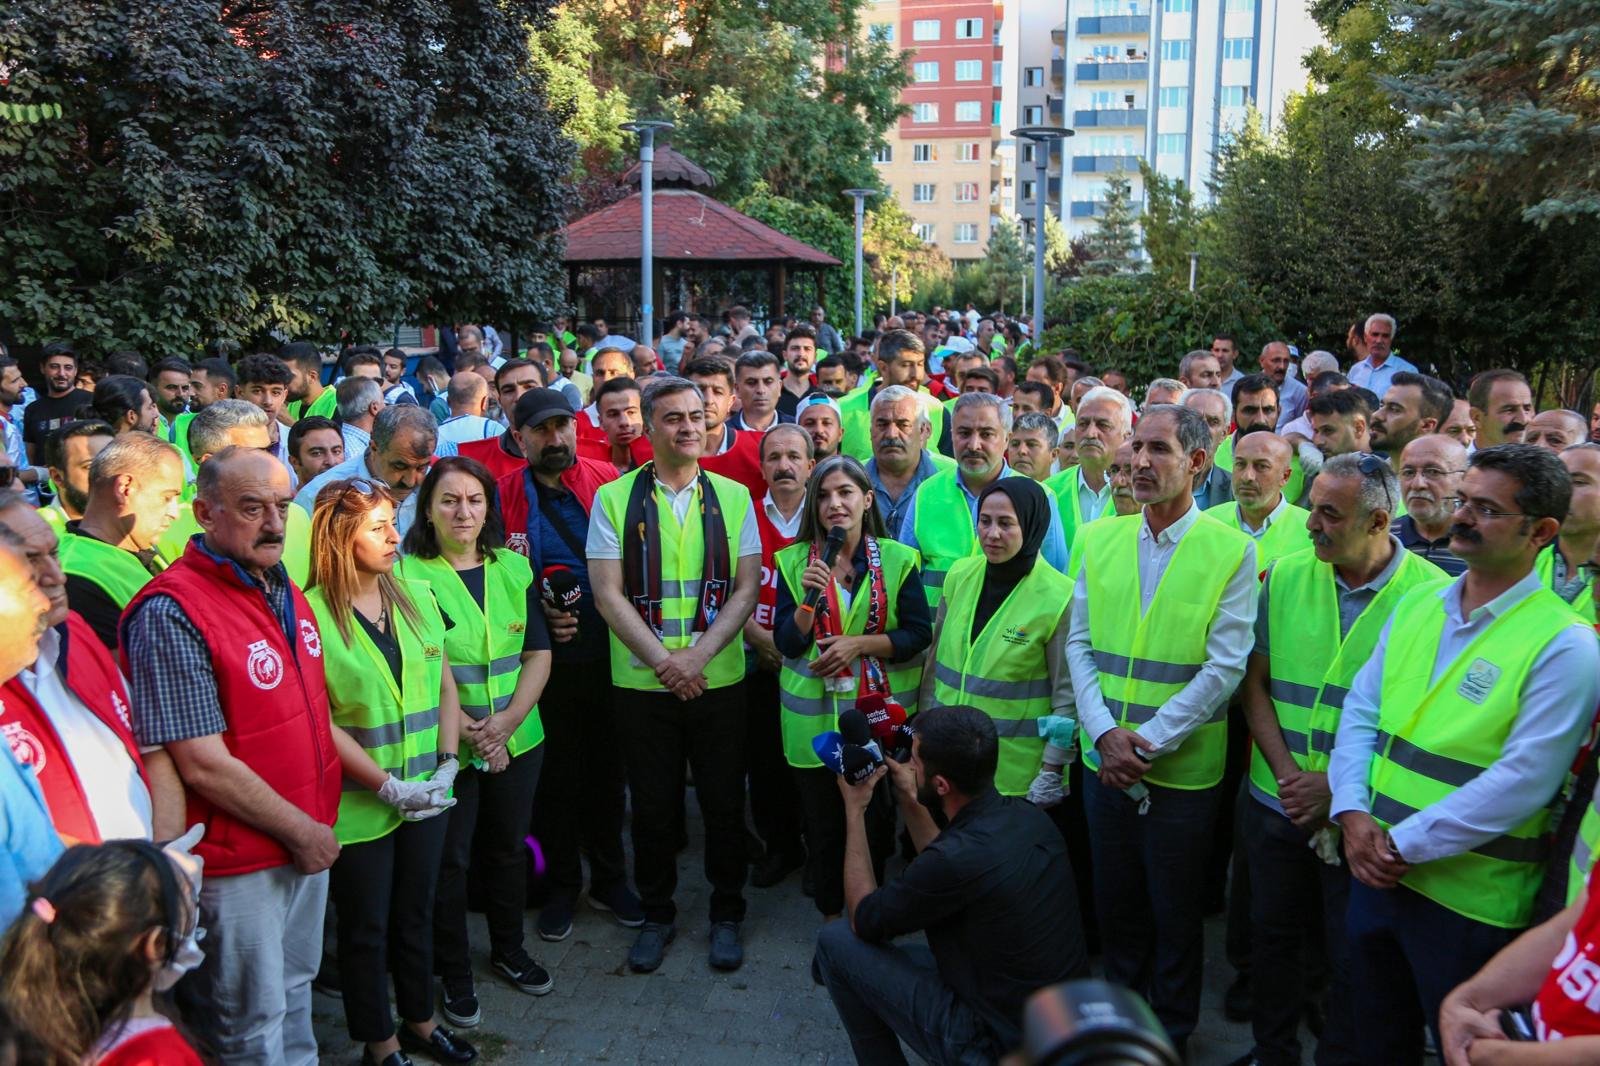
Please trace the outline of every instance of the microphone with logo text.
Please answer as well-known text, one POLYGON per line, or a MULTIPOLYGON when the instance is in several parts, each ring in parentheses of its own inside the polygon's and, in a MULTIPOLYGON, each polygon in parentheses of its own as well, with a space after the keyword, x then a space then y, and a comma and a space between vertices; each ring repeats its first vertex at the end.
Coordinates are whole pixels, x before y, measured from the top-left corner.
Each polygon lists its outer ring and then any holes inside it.
POLYGON ((541 585, 542 597, 551 607, 570 614, 576 613, 582 598, 582 588, 575 574, 567 566, 554 565, 544 568, 541 585))
POLYGON ((873 739, 884 754, 897 762, 906 762, 910 757, 913 733, 903 706, 893 700, 877 695, 868 695, 858 699, 856 706, 865 715, 873 739))
POLYGON ((843 777, 850 785, 858 784, 870 777, 881 761, 861 746, 848 742, 838 731, 829 731, 814 737, 812 743, 814 752, 824 766, 843 777))
POLYGON ((846 743, 860 747, 868 752, 880 763, 883 759, 883 752, 881 747, 876 741, 874 732, 865 713, 856 706, 839 712, 838 719, 839 731, 846 743))
MULTIPOLYGON (((816 606, 822 595, 822 589, 807 589, 803 602, 795 609, 794 624, 802 632, 808 631, 813 625, 816 606)), ((831 569, 843 547, 847 533, 844 526, 833 526, 828 533, 820 560, 831 569)))

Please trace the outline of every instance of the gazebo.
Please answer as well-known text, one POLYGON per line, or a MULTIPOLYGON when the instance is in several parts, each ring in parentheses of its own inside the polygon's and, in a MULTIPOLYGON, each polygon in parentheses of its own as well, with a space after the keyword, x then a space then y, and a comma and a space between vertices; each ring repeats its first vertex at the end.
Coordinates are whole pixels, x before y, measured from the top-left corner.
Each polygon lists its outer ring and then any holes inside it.
MULTIPOLYGON (((757 322, 782 318, 791 302, 819 300, 823 294, 823 271, 842 262, 741 213, 700 191, 714 184, 706 172, 667 145, 656 146, 654 165, 654 306, 658 317, 678 308, 712 316, 734 303, 747 306, 757 322)), ((644 338, 655 334, 639 323, 639 264, 642 243, 641 194, 637 190, 625 198, 567 225, 564 262, 569 275, 568 303, 582 320, 603 317, 617 331, 644 338)), ((636 163, 623 179, 638 187, 640 166, 636 163)))

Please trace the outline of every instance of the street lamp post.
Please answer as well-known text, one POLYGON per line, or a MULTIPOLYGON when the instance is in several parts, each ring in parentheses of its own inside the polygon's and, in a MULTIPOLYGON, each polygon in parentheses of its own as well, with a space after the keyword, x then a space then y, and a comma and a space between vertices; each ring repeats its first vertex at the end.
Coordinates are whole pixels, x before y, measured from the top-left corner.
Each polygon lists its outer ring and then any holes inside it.
POLYGON ((1195 291, 1196 287, 1197 273, 1197 265, 1200 254, 1198 251, 1192 251, 1188 253, 1189 265, 1189 277, 1188 288, 1191 293, 1195 291))
POLYGON ((866 188, 853 188, 845 190, 844 194, 853 198, 854 202, 854 336, 860 336, 863 332, 863 252, 864 202, 867 197, 877 195, 878 190, 866 188))
POLYGON ((1011 131, 1012 136, 1031 142, 1034 146, 1034 158, 1036 170, 1035 194, 1033 326, 1032 344, 1037 352, 1044 326, 1045 289, 1044 284, 1045 220, 1046 213, 1048 156, 1051 145, 1075 134, 1073 130, 1065 127, 1039 126, 1023 126, 1011 131))
POLYGON ((654 141, 656 133, 670 131, 675 127, 672 122, 663 120, 637 120, 621 124, 621 130, 637 133, 640 139, 639 156, 640 161, 641 225, 642 234, 640 271, 641 275, 640 326, 643 335, 640 343, 651 344, 653 337, 653 180, 654 141))

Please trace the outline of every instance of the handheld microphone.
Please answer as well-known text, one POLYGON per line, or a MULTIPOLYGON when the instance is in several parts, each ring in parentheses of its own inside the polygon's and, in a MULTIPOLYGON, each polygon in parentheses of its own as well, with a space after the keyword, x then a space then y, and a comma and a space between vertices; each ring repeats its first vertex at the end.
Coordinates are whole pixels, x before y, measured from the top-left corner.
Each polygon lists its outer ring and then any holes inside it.
POLYGON ((845 741, 838 731, 828 731, 815 736, 812 741, 813 751, 823 765, 837 774, 844 774, 843 755, 845 741))
POLYGON ((541 591, 543 599, 553 607, 568 613, 575 613, 582 599, 582 587, 575 575, 567 566, 554 565, 545 568, 542 575, 541 591))
POLYGON ((896 734, 896 727, 905 723, 907 718, 904 708, 898 703, 877 695, 868 695, 857 700, 856 708, 863 712, 871 731, 872 738, 882 747, 887 747, 896 734))
POLYGON ((865 714, 859 709, 852 707, 840 712, 838 716, 839 731, 846 744, 860 747, 868 753, 877 761, 882 761, 882 750, 874 740, 873 731, 865 714))
POLYGON ((851 785, 856 785, 868 779, 881 763, 881 759, 863 747, 848 743, 843 748, 842 759, 844 779, 851 785))
MULTIPOLYGON (((795 623, 798 629, 808 630, 813 624, 816 606, 822 595, 822 589, 808 589, 801 605, 795 609, 795 623)), ((836 525, 830 528, 822 553, 821 561, 831 568, 834 564, 843 546, 847 533, 845 527, 836 525)))

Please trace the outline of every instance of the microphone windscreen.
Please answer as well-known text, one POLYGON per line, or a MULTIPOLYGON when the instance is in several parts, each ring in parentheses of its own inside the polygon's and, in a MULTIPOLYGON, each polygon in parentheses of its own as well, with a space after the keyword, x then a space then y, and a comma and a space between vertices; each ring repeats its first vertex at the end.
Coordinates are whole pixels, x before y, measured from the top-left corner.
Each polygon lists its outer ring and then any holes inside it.
POLYGON ((828 731, 813 737, 812 745, 814 752, 823 765, 835 773, 844 773, 844 768, 842 760, 844 745, 843 737, 837 731, 828 731))
POLYGON ((861 710, 853 707, 841 711, 838 716, 839 731, 847 743, 864 746, 873 740, 873 733, 867 717, 861 710))
POLYGON ((873 739, 883 744, 894 736, 896 727, 905 724, 906 714, 904 708, 899 704, 878 696, 871 696, 858 701, 857 707, 864 711, 873 739), (868 707, 868 700, 874 701, 875 706, 868 707))
POLYGON ((874 758, 871 752, 864 748, 853 744, 847 744, 843 746, 842 758, 843 776, 850 785, 858 784, 870 777, 876 768, 880 760, 874 758))
POLYGON ((576 576, 569 568, 562 566, 552 566, 545 569, 542 576, 542 597, 553 606, 564 611, 572 611, 582 600, 582 587, 576 576))

